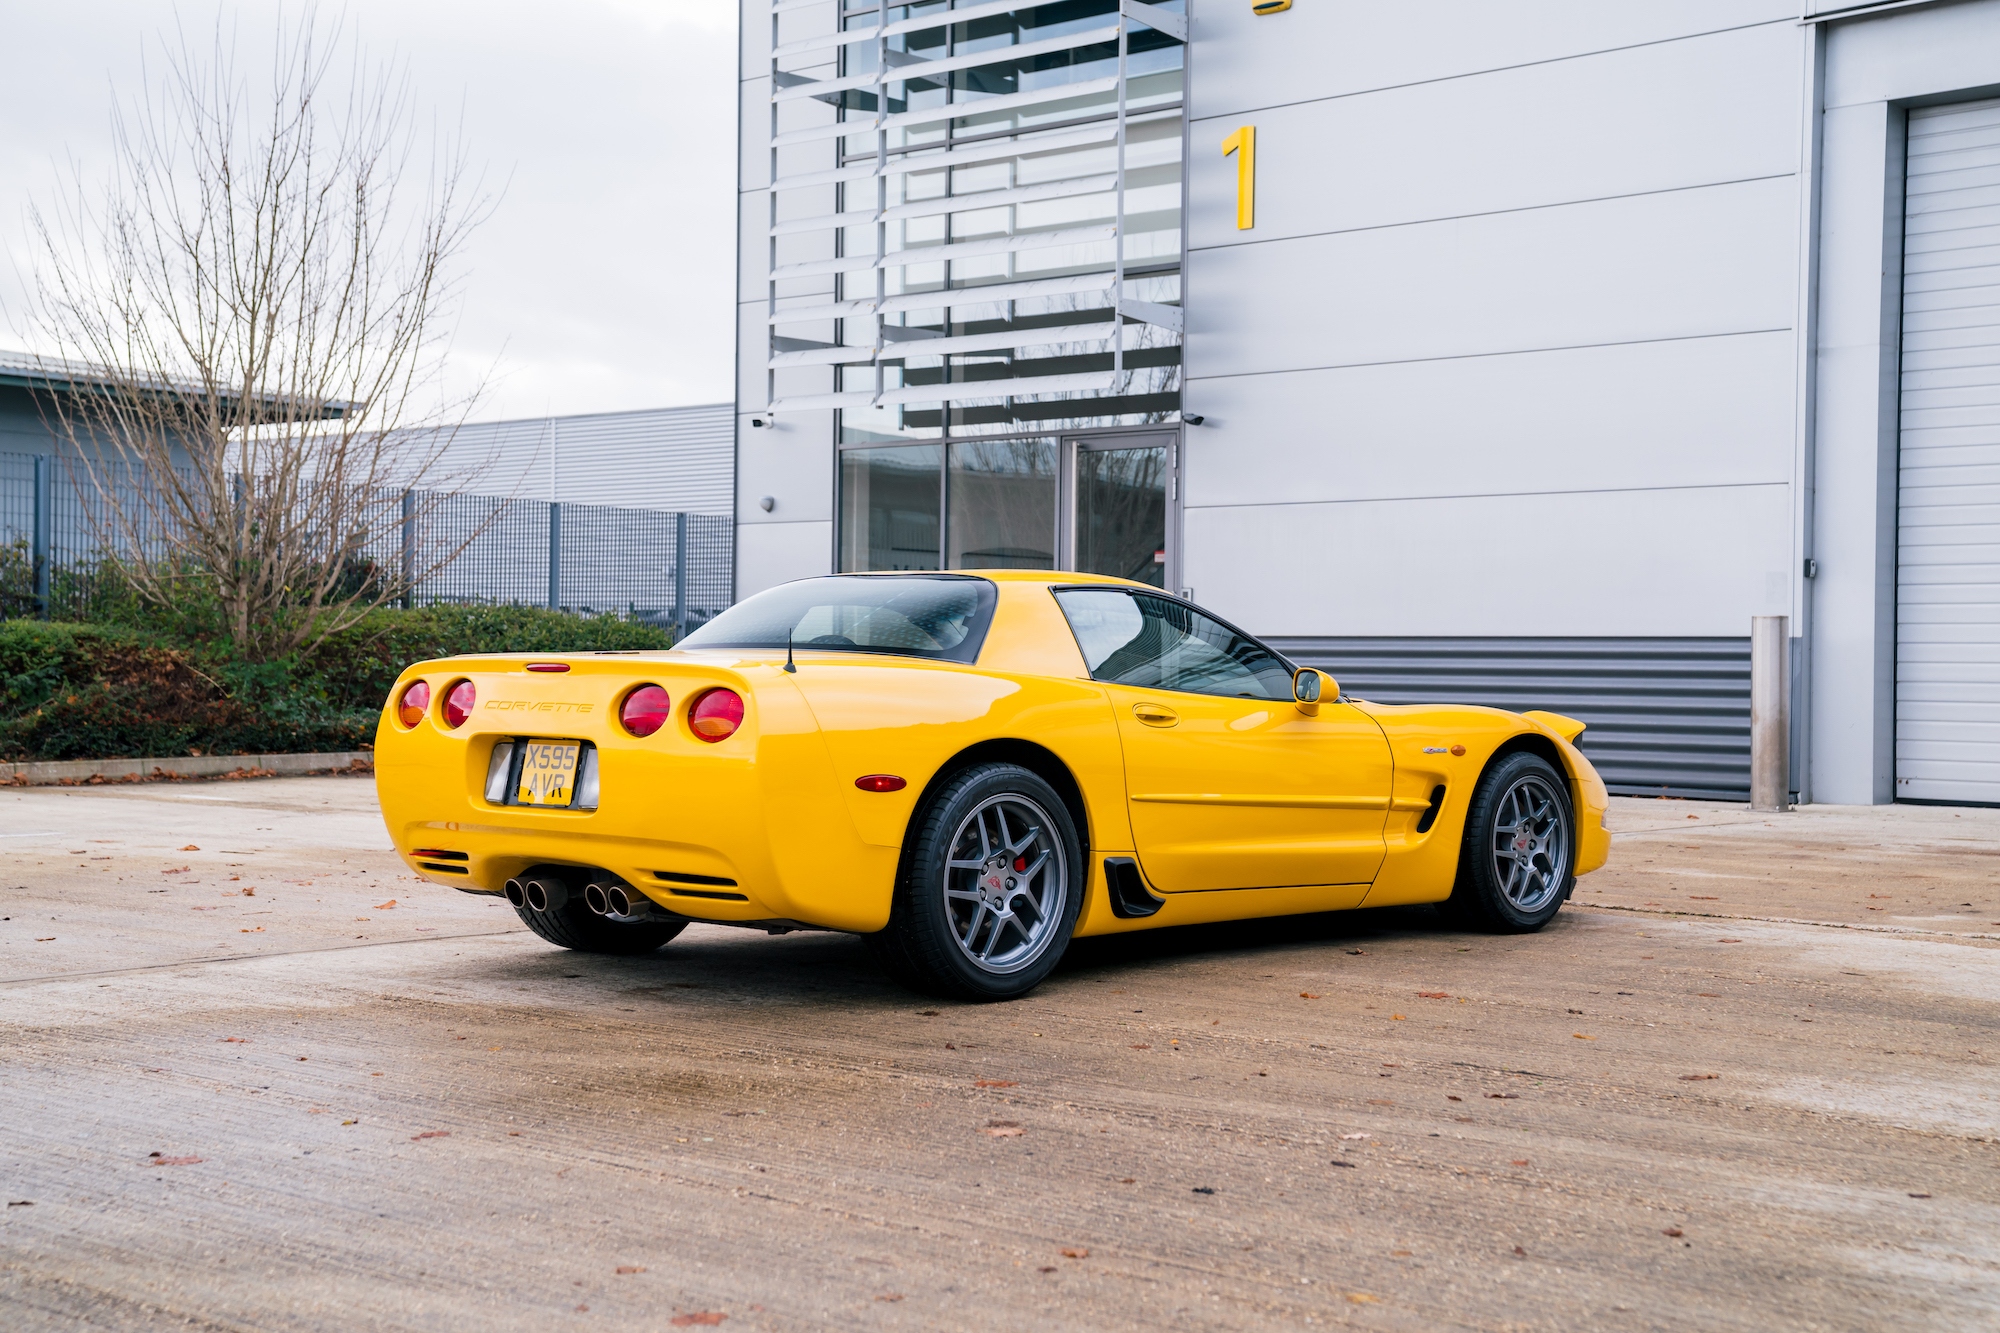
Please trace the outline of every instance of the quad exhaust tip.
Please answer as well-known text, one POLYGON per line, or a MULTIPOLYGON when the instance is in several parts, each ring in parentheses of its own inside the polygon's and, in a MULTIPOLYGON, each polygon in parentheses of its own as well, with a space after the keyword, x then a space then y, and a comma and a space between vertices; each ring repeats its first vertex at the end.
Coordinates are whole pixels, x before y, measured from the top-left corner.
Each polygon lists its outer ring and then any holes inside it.
POLYGON ((510 902, 517 907, 525 906, 538 912, 558 911, 567 905, 571 895, 568 885, 561 880, 550 877, 535 877, 522 880, 509 880, 505 886, 506 894, 510 902))
POLYGON ((592 882, 584 888, 584 898, 587 908, 597 915, 623 919, 653 916, 657 910, 652 902, 621 881, 592 882))

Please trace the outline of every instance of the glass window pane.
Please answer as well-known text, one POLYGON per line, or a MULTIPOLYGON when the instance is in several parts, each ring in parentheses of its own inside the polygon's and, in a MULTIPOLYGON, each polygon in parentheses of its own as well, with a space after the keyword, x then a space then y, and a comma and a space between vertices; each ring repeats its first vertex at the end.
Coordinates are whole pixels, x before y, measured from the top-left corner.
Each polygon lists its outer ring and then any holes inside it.
POLYGON ((1292 698, 1292 676, 1284 662, 1268 649, 1178 600, 1111 589, 1070 590, 1056 593, 1094 679, 1138 687, 1274 700, 1292 698))
POLYGON ((846 450, 840 456, 841 492, 840 555, 843 572, 939 569, 942 447, 934 446, 846 450))
POLYGON ((877 652, 973 662, 989 626, 997 595, 993 583, 972 577, 936 575, 918 578, 856 578, 836 576, 801 580, 758 593, 724 612, 677 645, 685 649, 724 648, 778 650, 787 648, 877 652))
POLYGON ((994 568, 1055 569, 1057 445, 1053 440, 971 442, 950 447, 949 474, 948 568, 994 568))
POLYGON ((1117 450, 1079 450, 1077 466, 1077 570, 1111 575, 1164 588, 1165 582, 1167 450, 1165 446, 1117 450))

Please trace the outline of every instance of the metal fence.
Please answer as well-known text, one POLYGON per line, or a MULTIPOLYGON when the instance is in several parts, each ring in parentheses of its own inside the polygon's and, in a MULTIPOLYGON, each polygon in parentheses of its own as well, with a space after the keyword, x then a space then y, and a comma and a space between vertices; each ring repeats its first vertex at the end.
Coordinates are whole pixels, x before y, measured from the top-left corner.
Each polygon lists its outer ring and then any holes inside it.
MULTIPOLYGON (((411 492, 403 495, 403 520, 367 543, 365 554, 409 585, 403 605, 523 603, 582 614, 613 613, 650 624, 693 629, 729 606, 733 593, 734 522, 729 516, 411 492)), ((79 463, 59 456, 0 452, 0 617, 43 614, 86 619, 114 578, 109 551, 100 541, 102 497, 79 463)), ((116 479, 122 489, 140 485, 120 471, 116 479)), ((126 504, 127 516, 142 513, 144 505, 126 504)))

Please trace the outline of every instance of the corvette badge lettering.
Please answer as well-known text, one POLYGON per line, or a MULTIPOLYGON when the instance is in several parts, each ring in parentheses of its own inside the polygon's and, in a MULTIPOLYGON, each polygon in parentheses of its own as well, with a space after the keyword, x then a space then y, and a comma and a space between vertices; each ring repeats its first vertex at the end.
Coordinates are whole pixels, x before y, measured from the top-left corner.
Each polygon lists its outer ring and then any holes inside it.
POLYGON ((1425 746, 1422 752, 1426 754, 1438 754, 1447 753, 1447 748, 1443 746, 1425 746))
POLYGON ((571 712, 586 714, 593 711, 594 705, 587 703, 574 703, 550 701, 504 700, 490 700, 485 702, 484 708, 507 711, 571 712))

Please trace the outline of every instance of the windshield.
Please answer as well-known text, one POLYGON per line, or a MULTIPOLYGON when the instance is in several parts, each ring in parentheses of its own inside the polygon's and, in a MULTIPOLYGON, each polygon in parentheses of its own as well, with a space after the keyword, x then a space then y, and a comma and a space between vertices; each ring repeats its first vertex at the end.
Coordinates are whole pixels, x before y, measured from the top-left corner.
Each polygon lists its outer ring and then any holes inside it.
POLYGON ((896 654, 967 663, 974 662, 991 620, 997 593, 991 581, 963 576, 834 576, 802 580, 764 591, 725 611, 677 645, 691 649, 828 649, 896 654))

